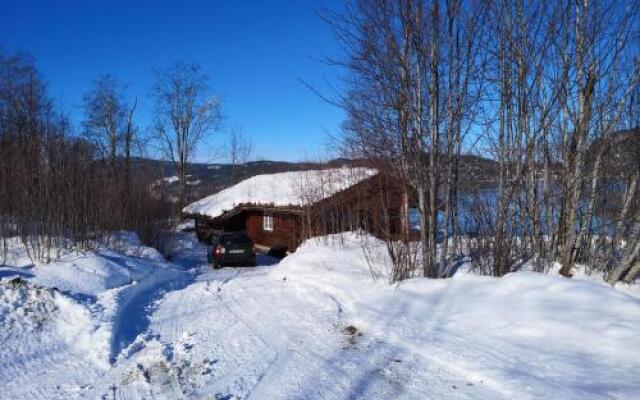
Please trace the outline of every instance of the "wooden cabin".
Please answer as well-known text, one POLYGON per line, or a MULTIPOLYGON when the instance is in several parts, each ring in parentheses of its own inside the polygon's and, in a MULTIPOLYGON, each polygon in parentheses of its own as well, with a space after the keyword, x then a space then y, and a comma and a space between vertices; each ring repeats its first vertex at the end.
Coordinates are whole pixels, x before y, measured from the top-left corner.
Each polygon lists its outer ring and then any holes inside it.
POLYGON ((379 237, 399 236, 410 229, 408 223, 409 197, 402 192, 401 186, 391 177, 374 169, 362 168, 339 168, 322 170, 289 172, 255 176, 189 205, 182 211, 185 217, 194 218, 197 235, 201 241, 207 242, 214 231, 246 231, 258 247, 266 248, 281 247, 293 252, 303 240, 315 236, 363 229, 379 237))

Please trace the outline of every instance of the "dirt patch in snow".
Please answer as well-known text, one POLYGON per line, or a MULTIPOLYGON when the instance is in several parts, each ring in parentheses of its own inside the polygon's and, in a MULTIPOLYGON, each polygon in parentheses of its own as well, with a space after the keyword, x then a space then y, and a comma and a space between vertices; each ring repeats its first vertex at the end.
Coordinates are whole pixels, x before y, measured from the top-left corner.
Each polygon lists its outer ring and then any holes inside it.
POLYGON ((0 324, 6 328, 5 333, 13 333, 17 330, 24 332, 31 332, 40 330, 58 313, 59 309, 55 301, 55 291, 39 287, 28 282, 18 277, 10 280, 0 280, 0 324))
POLYGON ((347 337, 347 341, 352 345, 355 345, 358 338, 362 336, 362 333, 359 329, 352 325, 349 325, 342 329, 343 334, 347 337))

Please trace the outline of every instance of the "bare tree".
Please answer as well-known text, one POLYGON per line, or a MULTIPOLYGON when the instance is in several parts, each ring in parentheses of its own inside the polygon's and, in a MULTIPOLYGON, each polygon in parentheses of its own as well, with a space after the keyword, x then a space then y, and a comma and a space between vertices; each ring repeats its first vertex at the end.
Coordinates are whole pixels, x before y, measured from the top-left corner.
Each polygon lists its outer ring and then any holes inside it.
POLYGON ((219 128, 222 118, 221 104, 218 97, 211 92, 209 85, 209 79, 198 64, 188 64, 181 62, 176 62, 170 67, 158 70, 152 94, 156 102, 156 118, 155 129, 157 138, 166 157, 173 162, 180 180, 180 190, 179 203, 180 209, 185 205, 187 194, 187 166, 195 154, 200 143, 209 135, 219 128))
POLYGON ((457 252, 460 153, 466 141, 481 143, 499 164, 494 200, 476 196, 485 203, 474 207, 487 253, 478 258, 491 264, 484 269, 499 277, 532 261, 535 269, 543 271, 555 260, 563 266, 560 272, 567 277, 576 260, 594 263, 597 257, 608 260, 598 266, 624 265, 625 271, 632 271, 622 237, 629 239, 637 199, 638 173, 634 164, 614 174, 606 154, 632 131, 619 135, 619 130, 637 127, 638 49, 638 4, 611 3, 606 1, 540 2, 493 0, 483 2, 424 0, 365 0, 348 2, 344 12, 327 16, 347 57, 333 62, 348 69, 348 89, 338 103, 348 113, 341 142, 346 154, 371 160, 392 172, 405 187, 405 204, 415 201, 421 213, 421 266, 425 277, 442 275, 450 254, 450 234, 457 252), (440 227, 444 232, 441 257, 436 260, 440 227), (603 204, 619 200, 615 216, 603 204), (597 246, 593 244, 596 224, 601 230, 597 246), (613 237, 609 236, 606 226, 613 226, 613 237), (612 185, 625 188, 617 194, 612 185), (443 219, 437 217, 443 207, 443 219))
POLYGON ((250 160, 253 148, 253 145, 249 138, 246 136, 243 128, 239 126, 234 126, 230 131, 228 140, 225 146, 225 150, 226 156, 231 164, 231 180, 232 184, 236 184, 237 174, 237 166, 243 164, 250 160))
MULTIPOLYGON (((566 124, 569 129, 565 134, 566 155, 564 160, 565 164, 564 189, 559 237, 559 260, 562 265, 560 272, 565 276, 570 276, 573 264, 578 254, 580 234, 576 226, 579 222, 580 202, 585 192, 584 169, 586 165, 588 152, 594 137, 607 138, 613 130, 617 129, 621 116, 634 89, 638 84, 638 71, 633 72, 630 80, 623 81, 621 71, 632 71, 638 67, 636 61, 628 57, 627 42, 637 17, 637 7, 607 7, 605 4, 583 0, 575 3, 573 10, 567 10, 569 17, 566 29, 573 33, 569 47, 564 49, 574 61, 571 69, 573 78, 566 81, 567 89, 572 96, 564 98, 561 105, 566 116, 566 124)), ((592 179, 591 188, 597 187, 598 173, 592 179)))
POLYGON ((121 84, 115 77, 107 74, 99 77, 95 80, 91 91, 85 94, 84 99, 85 118, 83 122, 84 134, 87 139, 96 146, 102 159, 107 162, 110 173, 105 184, 113 189, 112 204, 112 208, 120 208, 113 211, 115 215, 120 216, 125 224, 131 217, 127 212, 131 195, 132 174, 131 165, 131 159, 134 145, 138 138, 138 131, 134 121, 137 99, 129 106, 125 98, 125 85, 121 84))
MULTIPOLYGON (((333 61, 349 70, 349 89, 339 103, 346 111, 348 119, 344 127, 343 147, 351 157, 372 159, 387 171, 391 170, 404 187, 405 210, 416 203, 420 213, 420 241, 421 257, 417 258, 424 276, 439 277, 445 273, 448 250, 439 261, 436 257, 441 220, 439 214, 445 202, 444 224, 447 249, 449 232, 456 232, 458 215, 457 210, 459 158, 464 134, 469 128, 480 91, 479 72, 483 67, 479 56, 481 31, 486 14, 481 4, 467 1, 401 1, 373 0, 349 2, 345 13, 328 15, 326 19, 333 27, 347 54, 346 60, 333 61)), ((403 240, 408 244, 410 238, 407 230, 403 240)))
POLYGON ((117 178, 119 169, 118 162, 118 156, 122 154, 125 130, 127 126, 128 112, 123 93, 124 87, 115 77, 107 74, 99 76, 94 82, 92 90, 84 95, 84 104, 85 120, 83 121, 84 133, 87 138, 96 145, 103 155, 109 162, 113 177, 117 178))
MULTIPOLYGON (((403 214, 401 218, 406 221, 408 216, 409 203, 416 193, 421 214, 422 271, 429 276, 433 275, 431 259, 428 218, 431 218, 428 188, 430 170, 426 168, 428 160, 429 130, 429 81, 426 77, 430 72, 428 60, 429 54, 425 23, 429 18, 424 18, 425 8, 422 3, 409 1, 395 2, 377 0, 373 1, 352 1, 347 3, 344 13, 329 13, 324 18, 333 28, 339 41, 347 53, 346 59, 332 61, 349 71, 349 89, 338 103, 346 111, 348 118, 344 126, 344 135, 340 140, 346 157, 368 159, 375 165, 390 173, 402 187, 403 214)), ((402 272, 415 269, 419 265, 401 265, 400 258, 393 257, 395 270, 392 275, 401 279, 409 275, 402 272)), ((406 223, 400 241, 401 247, 408 249, 410 238, 406 223)))

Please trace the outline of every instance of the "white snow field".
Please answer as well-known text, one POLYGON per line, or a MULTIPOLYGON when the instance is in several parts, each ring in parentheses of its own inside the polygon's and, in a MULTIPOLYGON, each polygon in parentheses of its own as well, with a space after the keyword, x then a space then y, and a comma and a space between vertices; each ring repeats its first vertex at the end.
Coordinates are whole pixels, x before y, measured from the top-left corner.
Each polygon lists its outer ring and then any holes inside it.
POLYGON ((257 268, 227 268, 214 271, 204 264, 204 248, 188 234, 179 233, 171 262, 164 261, 156 251, 141 246, 128 236, 119 250, 102 250, 81 255, 64 253, 59 261, 45 266, 32 266, 18 251, 0 271, 0 399, 483 399, 640 399, 640 297, 595 282, 524 272, 498 279, 459 273, 449 280, 411 279, 397 286, 387 284, 384 275, 389 265, 382 252, 369 264, 355 233, 308 241, 281 262, 260 255, 257 268), (370 267, 383 277, 374 281, 370 267))

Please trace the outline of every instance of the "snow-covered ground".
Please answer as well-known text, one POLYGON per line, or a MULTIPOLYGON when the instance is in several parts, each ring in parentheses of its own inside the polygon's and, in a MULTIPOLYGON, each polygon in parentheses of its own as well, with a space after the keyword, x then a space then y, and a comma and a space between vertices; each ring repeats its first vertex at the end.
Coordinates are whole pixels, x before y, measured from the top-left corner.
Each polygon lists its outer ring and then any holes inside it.
MULTIPOLYGON (((634 291, 620 291, 600 283, 525 272, 514 273, 499 279, 460 273, 448 280, 411 279, 398 286, 389 286, 384 278, 374 281, 357 237, 351 234, 309 241, 281 262, 260 255, 258 268, 230 268, 214 271, 204 264, 204 248, 188 234, 176 233, 175 252, 168 263, 156 251, 140 246, 133 237, 124 237, 120 248, 80 254, 67 253, 50 265, 34 266, 17 250, 6 267, 0 267, 0 398, 172 399, 188 398, 219 399, 584 399, 640 399, 640 383, 636 375, 640 367, 640 300, 634 291)), ((388 265, 381 252, 374 269, 383 274, 388 265)))

